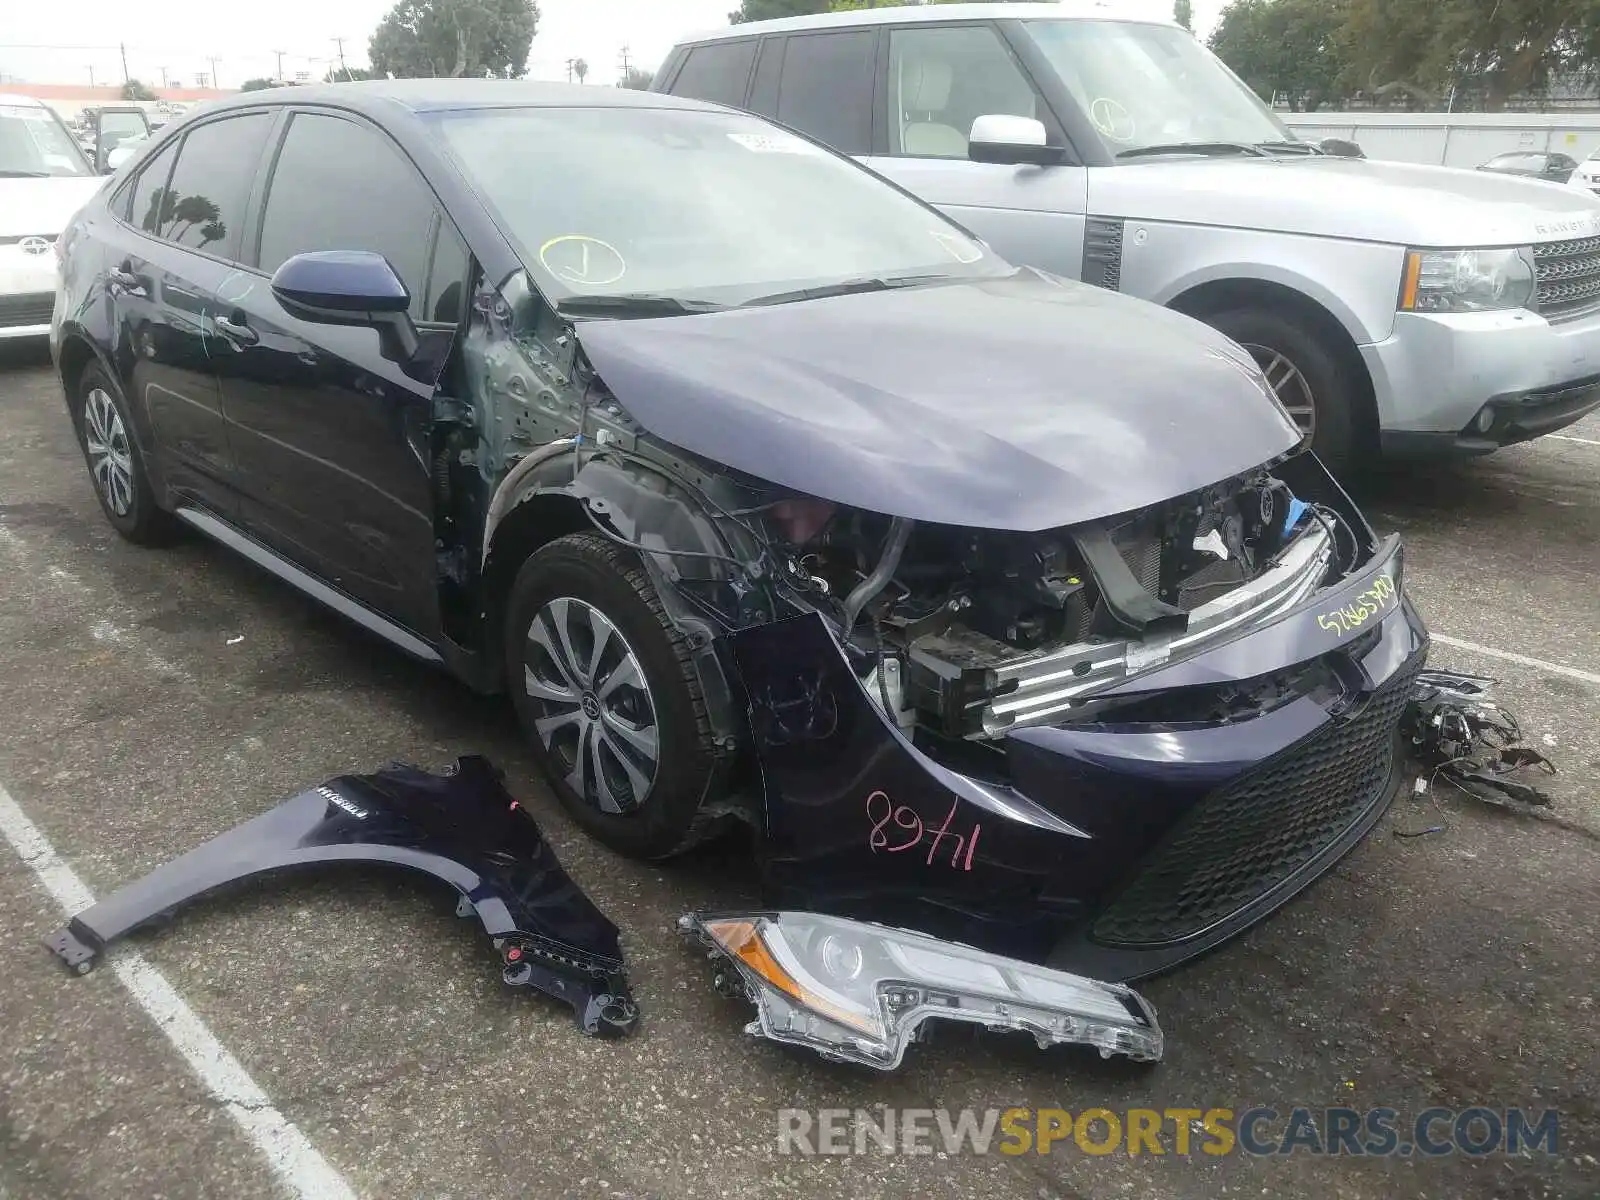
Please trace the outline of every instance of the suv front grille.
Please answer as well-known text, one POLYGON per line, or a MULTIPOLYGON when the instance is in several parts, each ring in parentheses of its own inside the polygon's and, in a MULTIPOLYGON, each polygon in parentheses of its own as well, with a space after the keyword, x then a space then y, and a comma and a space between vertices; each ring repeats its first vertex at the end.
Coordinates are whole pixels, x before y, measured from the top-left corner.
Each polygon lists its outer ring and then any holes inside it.
POLYGON ((1197 803, 1146 861, 1132 881, 1095 920, 1091 936, 1101 944, 1148 947, 1180 942, 1228 920, 1287 880, 1337 842, 1384 797, 1396 767, 1395 732, 1423 658, 1419 655, 1410 666, 1383 685, 1356 717, 1332 723, 1197 803))
POLYGON ((1600 236, 1541 243, 1533 247, 1536 269, 1538 310, 1544 316, 1554 319, 1579 315, 1600 306, 1600 236))
POLYGON ((53 314, 54 292, 0 296, 0 328, 42 325, 50 323, 53 314))

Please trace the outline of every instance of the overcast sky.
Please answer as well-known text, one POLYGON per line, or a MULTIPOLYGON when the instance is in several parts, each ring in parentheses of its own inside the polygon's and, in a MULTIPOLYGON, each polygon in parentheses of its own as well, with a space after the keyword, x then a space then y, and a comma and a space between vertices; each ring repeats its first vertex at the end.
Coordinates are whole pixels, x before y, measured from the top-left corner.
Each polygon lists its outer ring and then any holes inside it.
MULTIPOLYGON (((272 0, 238 3, 215 0, 70 0, 63 8, 37 0, 0 0, 0 79, 88 84, 91 70, 96 83, 120 82, 124 75, 118 45, 125 44, 130 74, 159 84, 164 67, 172 84, 194 85, 197 75, 211 71, 210 56, 217 56, 216 71, 222 87, 236 87, 247 78, 274 75, 278 64, 273 51, 282 50, 285 76, 306 70, 317 78, 337 62, 339 37, 350 65, 365 65, 368 37, 394 0, 272 0)), ((535 78, 565 79, 567 58, 581 57, 590 64, 589 83, 614 83, 625 43, 632 63, 653 70, 681 34, 723 24, 737 0, 539 0, 541 15, 529 62, 529 74, 535 78)), ((1170 14, 1170 0, 1103 0, 1102 7, 1115 12, 1170 14)), ((1224 0, 1194 0, 1196 28, 1208 30, 1224 0)))

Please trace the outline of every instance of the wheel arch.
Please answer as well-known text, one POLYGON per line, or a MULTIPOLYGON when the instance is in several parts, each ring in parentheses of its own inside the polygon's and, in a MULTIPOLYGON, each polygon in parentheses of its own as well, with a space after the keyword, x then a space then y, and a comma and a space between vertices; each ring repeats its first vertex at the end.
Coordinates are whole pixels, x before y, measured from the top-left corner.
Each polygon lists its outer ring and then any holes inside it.
POLYGON ((1209 316, 1238 309, 1257 309, 1287 317, 1308 328, 1335 356, 1354 388, 1353 400, 1357 425, 1357 436, 1364 448, 1376 448, 1380 420, 1373 381, 1348 325, 1329 305, 1290 284, 1254 277, 1228 277, 1205 280, 1179 292, 1165 302, 1168 307, 1203 321, 1209 316))

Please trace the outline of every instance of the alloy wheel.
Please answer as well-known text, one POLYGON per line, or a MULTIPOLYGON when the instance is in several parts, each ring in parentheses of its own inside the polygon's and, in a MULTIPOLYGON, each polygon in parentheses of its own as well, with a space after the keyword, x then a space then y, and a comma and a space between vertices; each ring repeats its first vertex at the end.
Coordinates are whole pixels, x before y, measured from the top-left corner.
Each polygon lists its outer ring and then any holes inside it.
POLYGON ((1309 382, 1297 366, 1280 351, 1261 345, 1245 343, 1244 348, 1250 352, 1265 376, 1274 393, 1302 430, 1308 441, 1314 436, 1316 427, 1316 412, 1315 397, 1309 382))
POLYGON ((125 517, 131 512, 134 501, 133 465, 130 441, 122 418, 108 392, 96 387, 88 393, 85 406, 85 447, 89 465, 97 487, 108 506, 116 515, 125 517))
POLYGON ((550 600, 536 612, 527 632, 524 654, 524 686, 537 711, 533 724, 544 749, 559 765, 568 787, 583 800, 610 814, 633 812, 647 799, 658 769, 659 743, 655 704, 638 657, 618 628, 598 608, 570 596, 550 600))

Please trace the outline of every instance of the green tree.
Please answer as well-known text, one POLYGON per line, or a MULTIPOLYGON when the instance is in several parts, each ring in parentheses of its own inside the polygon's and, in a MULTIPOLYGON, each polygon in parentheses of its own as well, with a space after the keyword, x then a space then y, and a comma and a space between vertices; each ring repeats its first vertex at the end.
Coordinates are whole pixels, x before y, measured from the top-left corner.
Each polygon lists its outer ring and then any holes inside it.
POLYGON ((276 81, 263 77, 259 77, 245 80, 239 89, 243 92, 249 92, 274 88, 278 86, 276 81))
POLYGON ((1347 0, 1235 0, 1224 8, 1209 41, 1212 50, 1269 104, 1279 94, 1285 95, 1294 111, 1311 111, 1342 96, 1347 67, 1342 45, 1347 0))
POLYGON ((589 67, 585 59, 581 58, 572 60, 571 69, 579 84, 583 84, 589 71, 589 67))
POLYGON ((399 0, 378 26, 369 43, 369 57, 374 73, 398 77, 469 76, 517 77, 524 72, 539 13, 534 0, 399 0))
POLYGON ((729 14, 729 22, 735 24, 750 21, 759 21, 784 17, 814 14, 830 10, 829 0, 742 0, 738 10, 729 14))
POLYGON ((1174 0, 1173 11, 1173 20, 1186 30, 1193 31, 1193 17, 1191 0, 1174 0))
POLYGON ((653 79, 654 72, 629 64, 617 86, 637 90, 648 90, 653 79))
POLYGON ((366 80, 380 77, 377 73, 367 68, 335 66, 325 74, 323 81, 329 83, 366 80))
POLYGON ((122 99, 130 101, 155 101, 159 99, 157 93, 138 79, 130 78, 125 83, 121 91, 122 99))
POLYGON ((1409 0, 1399 5, 1388 0, 1347 0, 1349 11, 1342 36, 1354 67, 1353 78, 1380 103, 1399 95, 1410 103, 1436 105, 1455 92, 1457 108, 1467 99, 1489 110, 1503 109, 1511 95, 1542 89, 1556 73, 1592 73, 1600 68, 1600 5, 1593 0, 1450 0, 1409 0))
MULTIPOLYGON (((955 3, 968 2, 968 0, 830 0, 829 11, 852 11, 877 8, 883 8, 913 5, 955 3)), ((979 2, 1001 2, 1001 0, 979 0, 979 2)))

